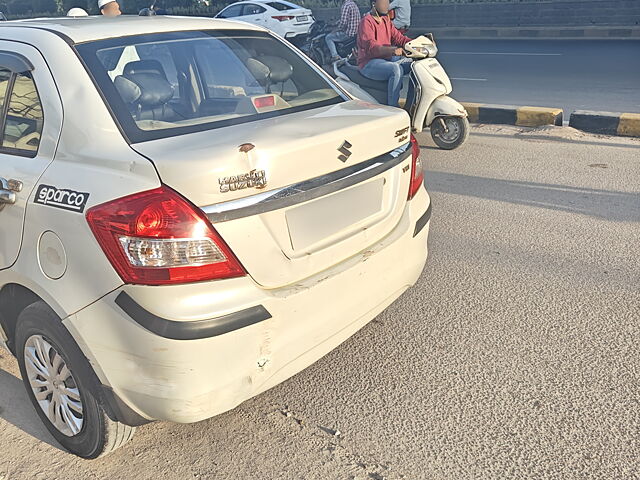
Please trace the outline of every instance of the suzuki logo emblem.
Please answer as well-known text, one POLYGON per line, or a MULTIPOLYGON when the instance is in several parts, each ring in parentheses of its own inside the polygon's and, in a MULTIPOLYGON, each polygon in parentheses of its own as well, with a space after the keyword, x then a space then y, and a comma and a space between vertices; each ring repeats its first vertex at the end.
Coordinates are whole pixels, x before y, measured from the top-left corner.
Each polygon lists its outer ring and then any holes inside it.
POLYGON ((342 161, 342 162, 346 162, 352 154, 353 153, 349 150, 352 146, 352 144, 345 140, 342 145, 338 148, 338 151, 342 154, 338 156, 338 159, 342 161))

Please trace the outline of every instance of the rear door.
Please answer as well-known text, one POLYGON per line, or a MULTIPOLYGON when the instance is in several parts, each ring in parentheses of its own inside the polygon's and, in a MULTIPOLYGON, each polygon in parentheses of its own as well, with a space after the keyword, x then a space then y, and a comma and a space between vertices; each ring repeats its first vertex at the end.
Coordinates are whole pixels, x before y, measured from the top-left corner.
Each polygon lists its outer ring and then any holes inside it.
POLYGON ((44 60, 35 48, 16 42, 0 41, 0 103, 2 113, 0 122, 0 269, 10 267, 17 258, 21 244, 27 201, 39 178, 54 156, 62 124, 62 105, 52 77, 44 60))
POLYGON ((242 15, 242 11, 243 5, 241 4, 235 4, 237 5, 232 5, 226 8, 220 12, 217 16, 217 18, 228 19, 232 19, 238 17, 242 15))
POLYGON ((265 27, 269 26, 267 19, 266 10, 263 6, 256 4, 249 3, 245 4, 244 3, 242 16, 240 20, 253 24, 265 27))

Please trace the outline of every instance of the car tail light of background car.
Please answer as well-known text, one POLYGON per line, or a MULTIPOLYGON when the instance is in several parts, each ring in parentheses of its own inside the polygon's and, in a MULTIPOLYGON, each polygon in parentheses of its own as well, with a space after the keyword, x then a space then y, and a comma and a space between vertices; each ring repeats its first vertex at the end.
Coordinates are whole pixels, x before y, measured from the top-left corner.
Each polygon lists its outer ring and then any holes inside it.
POLYGON ((276 16, 272 16, 272 18, 281 22, 291 20, 295 18, 294 16, 282 15, 278 15, 276 16))
POLYGON ((161 285, 229 278, 246 275, 244 268, 201 211, 172 189, 164 185, 158 188, 128 196, 93 207, 87 211, 86 218, 98 242, 116 271, 126 283, 150 285, 161 285))
POLYGON ((424 171, 422 163, 420 159, 420 148, 417 140, 412 133, 411 136, 412 159, 411 172, 411 178, 408 199, 411 200, 417 193, 421 187, 424 181, 424 171))

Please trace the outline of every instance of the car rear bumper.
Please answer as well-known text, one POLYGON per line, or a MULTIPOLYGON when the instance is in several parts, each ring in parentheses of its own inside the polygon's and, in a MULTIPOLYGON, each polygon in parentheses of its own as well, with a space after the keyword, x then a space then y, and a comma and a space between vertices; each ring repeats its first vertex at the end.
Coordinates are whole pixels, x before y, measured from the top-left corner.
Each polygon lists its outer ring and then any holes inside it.
POLYGON ((285 38, 289 39, 292 38, 308 34, 311 27, 314 21, 310 21, 309 23, 299 24, 294 23, 286 26, 285 31, 285 38))
POLYGON ((417 281, 426 262, 430 199, 424 188, 407 206, 400 222, 388 236, 365 251, 309 279, 287 287, 271 290, 260 289, 249 277, 224 281, 162 287, 124 286, 63 321, 91 363, 99 379, 128 408, 142 417, 185 423, 199 421, 223 412, 283 381, 311 364, 343 342, 377 315, 417 281))

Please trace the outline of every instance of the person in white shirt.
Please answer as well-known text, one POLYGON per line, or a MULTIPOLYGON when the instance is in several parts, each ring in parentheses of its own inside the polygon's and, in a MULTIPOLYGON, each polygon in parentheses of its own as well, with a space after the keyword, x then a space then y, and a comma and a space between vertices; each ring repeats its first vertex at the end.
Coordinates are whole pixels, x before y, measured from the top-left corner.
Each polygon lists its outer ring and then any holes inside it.
POLYGON ((407 32, 411 24, 411 4, 410 0, 393 0, 390 4, 390 9, 394 10, 395 15, 392 21, 395 27, 403 33, 407 32))
POLYGON ((102 15, 106 16, 113 17, 121 15, 120 6, 116 0, 98 0, 98 7, 102 15))

